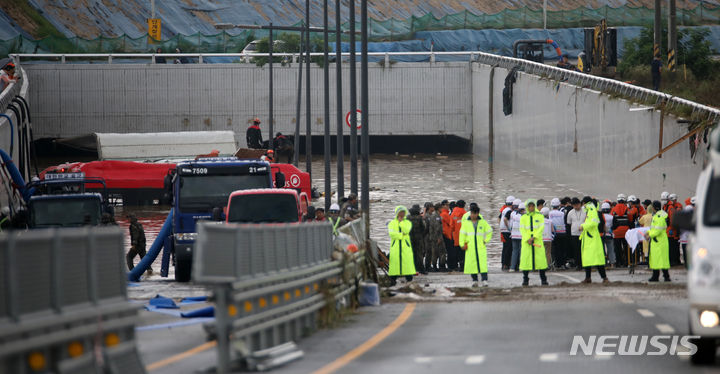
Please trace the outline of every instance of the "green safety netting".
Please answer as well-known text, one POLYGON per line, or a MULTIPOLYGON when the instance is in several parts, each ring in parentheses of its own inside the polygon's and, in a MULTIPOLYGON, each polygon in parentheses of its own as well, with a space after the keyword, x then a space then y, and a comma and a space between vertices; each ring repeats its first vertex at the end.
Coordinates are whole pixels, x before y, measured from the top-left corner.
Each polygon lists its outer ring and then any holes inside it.
MULTIPOLYGON (((175 48, 180 48, 183 52, 232 53, 240 52, 252 37, 258 37, 264 35, 261 31, 245 31, 240 33, 231 33, 224 32, 213 35, 204 35, 199 33, 192 35, 177 35, 162 41, 153 40, 146 36, 138 38, 131 38, 127 36, 111 37, 99 37, 95 39, 48 37, 38 40, 34 40, 19 36, 11 39, 0 41, 0 55, 16 53, 146 53, 161 48, 165 52, 174 52, 175 48)), ((412 39, 416 31, 471 29, 480 29, 543 28, 543 13, 541 9, 523 7, 514 9, 507 9, 494 14, 476 14, 466 11, 437 18, 430 14, 405 19, 369 20, 369 38, 374 41, 391 41, 412 39)), ((641 26, 653 24, 654 12, 653 8, 624 6, 616 8, 604 6, 593 9, 584 7, 571 10, 547 11, 547 28, 558 28, 590 27, 596 25, 601 19, 606 18, 609 26, 641 26)), ((693 8, 677 9, 677 25, 684 26, 720 24, 720 8, 708 5, 699 5, 693 8)), ((663 19, 667 18, 667 9, 663 8, 663 19)), ((346 22, 342 28, 348 29, 346 22)))

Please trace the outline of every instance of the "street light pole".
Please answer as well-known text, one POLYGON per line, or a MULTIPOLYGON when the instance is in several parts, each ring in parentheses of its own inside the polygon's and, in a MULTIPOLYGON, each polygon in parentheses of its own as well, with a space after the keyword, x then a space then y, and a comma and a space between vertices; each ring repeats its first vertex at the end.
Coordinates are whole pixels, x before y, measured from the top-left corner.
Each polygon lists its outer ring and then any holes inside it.
MULTIPOLYGON (((274 141, 273 100, 273 38, 273 34, 272 23, 270 23, 269 38, 268 57, 269 55, 269 144, 268 148, 272 150, 274 149, 273 145, 274 141)), ((277 186, 280 188, 283 186, 277 186)))
POLYGON ((306 172, 312 176, 312 140, 311 117, 311 91, 310 63, 311 65, 310 56, 311 51, 310 36, 310 0, 306 0, 306 39, 305 47, 306 49, 306 124, 306 147, 305 151, 306 155, 306 172))
POLYGON ((365 221, 365 228, 366 240, 369 240, 370 227, 369 190, 369 122, 370 112, 369 107, 368 66, 368 27, 367 0, 362 0, 361 5, 361 15, 362 31, 361 35, 362 45, 361 70, 361 106, 363 111, 362 120, 361 145, 362 155, 362 210, 365 221))
POLYGON ((331 163, 330 159, 331 155, 330 119, 329 98, 329 45, 328 22, 328 0, 323 0, 323 18, 324 34, 323 32, 324 48, 323 74, 324 82, 324 152, 325 174, 324 186, 325 194, 325 212, 329 211, 332 196, 331 189, 331 163))
POLYGON ((344 145, 343 124, 342 97, 342 73, 341 62, 342 58, 341 41, 341 5, 340 0, 335 0, 336 15, 335 19, 336 37, 336 101, 337 123, 337 152, 337 202, 341 201, 344 196, 344 145))
POLYGON ((297 99, 296 106, 296 118, 295 122, 294 145, 294 158, 293 156, 294 165, 297 167, 299 163, 300 135, 300 116, 302 96, 302 86, 303 64, 303 54, 304 32, 300 32, 300 44, 298 60, 299 60, 298 65, 299 66, 298 73, 297 99))
POLYGON ((349 4, 350 42, 349 78, 350 80, 350 157, 350 191, 357 196, 358 191, 357 150, 357 106, 356 51, 356 43, 355 34, 356 30, 355 17, 355 0, 350 0, 349 4))

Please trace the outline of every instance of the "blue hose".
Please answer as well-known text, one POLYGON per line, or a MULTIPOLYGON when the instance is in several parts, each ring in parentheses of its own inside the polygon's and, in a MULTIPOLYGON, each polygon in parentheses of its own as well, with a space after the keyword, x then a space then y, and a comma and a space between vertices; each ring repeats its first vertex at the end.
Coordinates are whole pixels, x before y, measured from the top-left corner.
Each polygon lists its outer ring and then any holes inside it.
POLYGON ((11 118, 7 115, 3 113, 0 113, 0 116, 3 117, 7 118, 10 124, 11 135, 10 140, 10 153, 14 152, 13 151, 14 145, 14 126, 11 118))
POLYGON ((174 209, 171 209, 158 235, 147 253, 135 267, 128 274, 128 280, 134 282, 138 282, 141 276, 152 264, 159 254, 164 245, 165 239, 171 233, 173 216, 174 209))
POLYGON ((0 157, 2 160, 13 181, 19 188, 24 200, 27 202, 30 198, 34 192, 35 188, 27 189, 24 179, 12 160, 12 159, 4 150, 0 149, 0 157))

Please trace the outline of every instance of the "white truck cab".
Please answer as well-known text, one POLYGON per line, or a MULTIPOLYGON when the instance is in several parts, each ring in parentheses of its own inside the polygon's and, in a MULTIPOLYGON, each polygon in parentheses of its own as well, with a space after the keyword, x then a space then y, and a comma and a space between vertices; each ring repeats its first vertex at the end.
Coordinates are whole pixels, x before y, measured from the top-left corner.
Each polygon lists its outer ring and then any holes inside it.
POLYGON ((694 212, 677 212, 672 224, 679 229, 691 231, 688 242, 688 279, 687 283, 689 304, 689 334, 700 337, 692 342, 699 348, 690 361, 695 364, 705 364, 714 362, 716 354, 717 342, 720 337, 720 128, 712 132, 711 141, 710 163, 699 176, 696 193, 696 204, 694 212))

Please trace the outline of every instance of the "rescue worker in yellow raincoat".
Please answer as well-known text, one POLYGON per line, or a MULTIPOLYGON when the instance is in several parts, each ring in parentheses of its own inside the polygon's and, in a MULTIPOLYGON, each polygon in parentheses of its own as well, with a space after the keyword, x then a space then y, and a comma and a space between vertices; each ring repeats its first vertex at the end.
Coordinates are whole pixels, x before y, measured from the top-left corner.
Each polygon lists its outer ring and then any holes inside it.
POLYGON ((406 282, 411 282, 416 272, 414 264, 413 252, 410 239, 410 232, 412 228, 412 223, 405 218, 409 210, 404 206, 399 206, 395 208, 395 219, 388 224, 388 230, 391 241, 391 246, 389 256, 389 269, 388 274, 391 280, 391 285, 395 285, 398 276, 405 276, 406 282))
POLYGON ((603 283, 609 283, 605 270, 605 253, 599 228, 601 224, 597 207, 590 197, 586 197, 582 200, 585 205, 586 218, 580 229, 581 233, 580 239, 581 243, 581 263, 585 270, 586 277, 581 283, 591 283, 591 272, 593 266, 597 267, 598 272, 603 280, 603 283))
POLYGON ((520 220, 520 231, 522 235, 521 243, 522 243, 519 268, 523 273, 523 286, 529 286, 529 272, 538 270, 539 272, 542 285, 548 285, 547 279, 545 271, 548 268, 543 241, 544 223, 544 218, 542 214, 536 210, 536 200, 529 199, 525 202, 527 213, 522 216, 520 220))
POLYGON ((669 249, 669 243, 667 235, 667 222, 668 214, 662 208, 661 202, 656 200, 652 204, 657 213, 653 217, 650 229, 646 234, 646 238, 649 242, 649 268, 653 270, 652 276, 648 282, 655 282, 659 281, 659 275, 662 269, 664 281, 669 282, 671 281, 668 269, 670 268, 669 249))
POLYGON ((488 279, 487 252, 486 245, 490 240, 492 236, 492 229, 486 220, 479 214, 481 209, 476 205, 471 205, 468 217, 462 221, 459 238, 460 248, 465 252, 464 273, 471 275, 473 282, 472 287, 478 287, 478 272, 481 275, 483 287, 488 287, 488 279))

